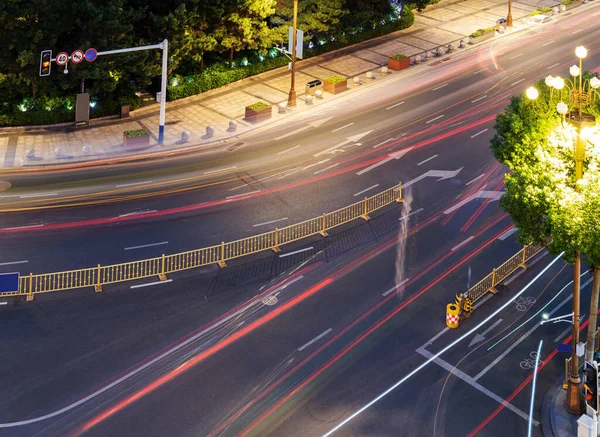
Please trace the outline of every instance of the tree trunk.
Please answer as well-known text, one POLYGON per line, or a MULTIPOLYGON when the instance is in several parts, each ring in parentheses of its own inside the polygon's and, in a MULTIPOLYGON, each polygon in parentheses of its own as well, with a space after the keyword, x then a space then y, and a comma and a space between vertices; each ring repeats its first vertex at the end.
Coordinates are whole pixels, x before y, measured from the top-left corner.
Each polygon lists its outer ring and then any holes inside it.
POLYGON ((37 85, 34 79, 31 84, 32 86, 32 95, 33 99, 36 99, 37 89, 37 85))
POLYGON ((592 293, 590 303, 589 323, 587 332, 586 353, 586 360, 590 362, 593 360, 595 345, 595 337, 597 326, 597 317, 600 286, 600 266, 593 266, 593 276, 592 293))
POLYGON ((230 47, 229 58, 229 68, 231 69, 233 67, 233 63, 234 47, 232 46, 230 47))

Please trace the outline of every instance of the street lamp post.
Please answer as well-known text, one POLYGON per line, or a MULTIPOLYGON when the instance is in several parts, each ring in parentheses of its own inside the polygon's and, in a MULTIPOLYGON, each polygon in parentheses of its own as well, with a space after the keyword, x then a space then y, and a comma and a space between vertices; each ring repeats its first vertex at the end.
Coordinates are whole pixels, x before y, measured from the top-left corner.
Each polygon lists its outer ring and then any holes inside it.
POLYGON ((512 9, 512 0, 508 0, 508 8, 507 19, 506 23, 507 27, 511 27, 513 26, 512 9))
POLYGON ((297 20, 298 4, 298 0, 294 0, 293 15, 293 35, 292 50, 291 57, 292 55, 291 68, 291 86, 288 98, 288 106, 292 107, 296 106, 295 78, 295 67, 296 55, 297 33, 297 20))

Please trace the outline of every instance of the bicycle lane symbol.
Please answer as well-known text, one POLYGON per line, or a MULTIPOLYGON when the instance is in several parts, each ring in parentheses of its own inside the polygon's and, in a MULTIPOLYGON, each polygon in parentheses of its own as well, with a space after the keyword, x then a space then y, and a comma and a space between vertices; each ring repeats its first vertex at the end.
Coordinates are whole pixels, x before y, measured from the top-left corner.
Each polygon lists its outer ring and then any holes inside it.
MULTIPOLYGON (((535 366, 537 356, 537 352, 533 351, 529 354, 530 358, 523 359, 519 364, 519 366, 524 370, 532 370, 536 367, 535 366)), ((540 364, 542 362, 542 358, 540 356, 539 360, 540 364)))
POLYGON ((536 299, 532 297, 519 297, 519 298, 515 300, 516 309, 521 312, 524 312, 530 308, 536 301, 536 299))

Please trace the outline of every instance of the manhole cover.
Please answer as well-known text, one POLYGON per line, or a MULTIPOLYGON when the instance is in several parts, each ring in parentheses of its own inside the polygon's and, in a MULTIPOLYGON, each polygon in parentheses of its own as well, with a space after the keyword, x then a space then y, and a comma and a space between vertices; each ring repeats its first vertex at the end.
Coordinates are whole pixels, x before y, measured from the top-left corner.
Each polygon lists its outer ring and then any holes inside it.
POLYGON ((11 188, 11 183, 8 181, 0 181, 0 191, 3 191, 8 189, 11 188))
POLYGON ((275 305, 278 301, 277 297, 273 296, 274 295, 270 295, 263 298, 262 301, 263 304, 271 306, 275 305))
POLYGON ((309 415, 316 420, 323 422, 331 422, 339 420, 346 412, 346 407, 331 399, 321 397, 312 400, 308 403, 306 408, 309 415))

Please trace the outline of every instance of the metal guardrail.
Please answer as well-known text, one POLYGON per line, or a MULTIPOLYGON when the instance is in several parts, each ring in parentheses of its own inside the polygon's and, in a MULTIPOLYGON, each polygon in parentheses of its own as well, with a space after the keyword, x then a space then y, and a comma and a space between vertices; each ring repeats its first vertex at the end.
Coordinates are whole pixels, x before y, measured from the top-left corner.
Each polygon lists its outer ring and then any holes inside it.
POLYGON ((34 274, 20 277, 18 292, 2 293, 3 297, 25 295, 27 301, 33 300, 36 294, 89 287, 94 287, 96 292, 101 292, 103 285, 155 276, 164 281, 167 274, 216 263, 222 267, 226 267, 226 261, 267 250, 272 250, 277 253, 281 251, 279 246, 318 234, 327 237, 329 230, 359 218, 369 220, 369 213, 395 202, 402 202, 402 186, 399 184, 373 196, 330 213, 279 229, 234 241, 195 250, 125 263, 52 273, 34 274))
POLYGON ((544 249, 543 245, 529 245, 526 246, 500 266, 496 268, 488 275, 468 290, 468 296, 473 303, 482 297, 488 292, 495 294, 498 292, 494 287, 503 281, 515 271, 519 268, 527 269, 526 262, 544 249))

